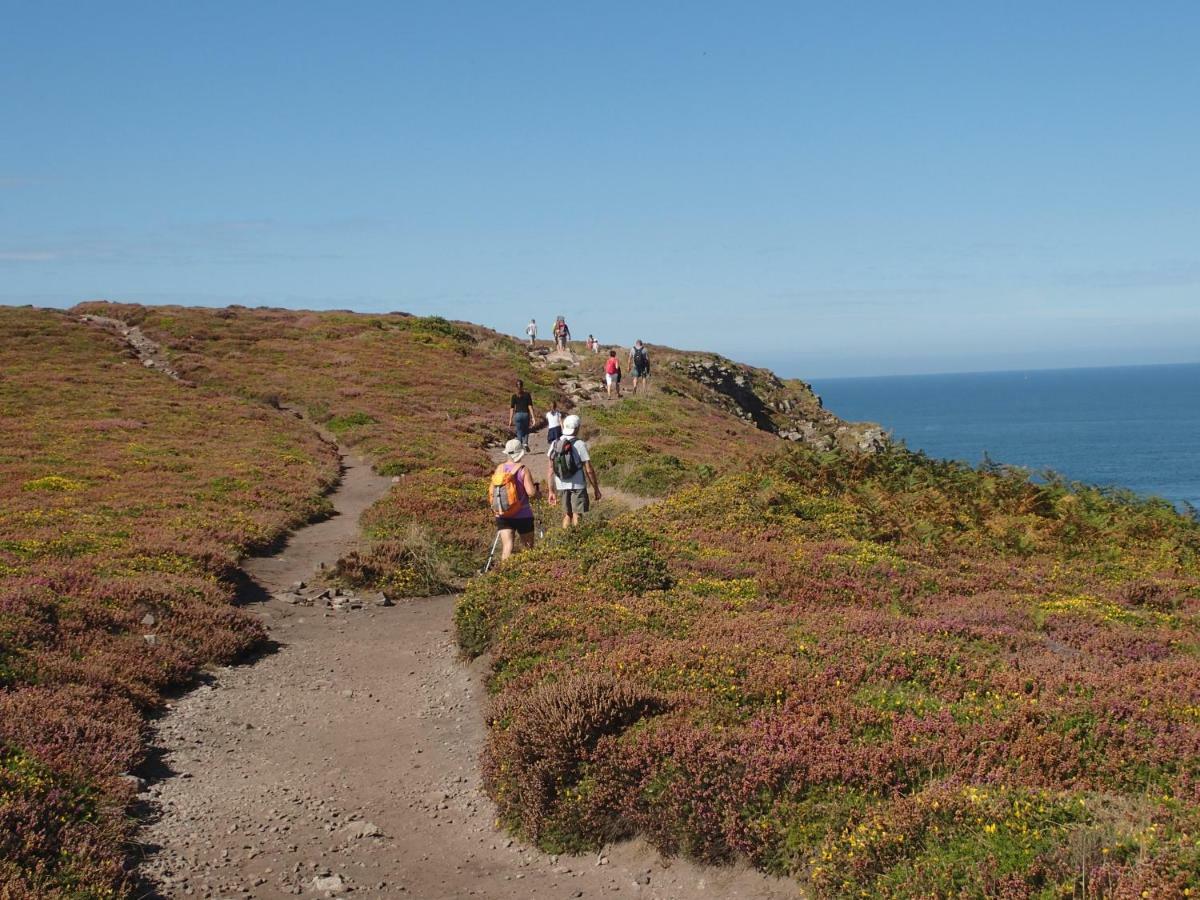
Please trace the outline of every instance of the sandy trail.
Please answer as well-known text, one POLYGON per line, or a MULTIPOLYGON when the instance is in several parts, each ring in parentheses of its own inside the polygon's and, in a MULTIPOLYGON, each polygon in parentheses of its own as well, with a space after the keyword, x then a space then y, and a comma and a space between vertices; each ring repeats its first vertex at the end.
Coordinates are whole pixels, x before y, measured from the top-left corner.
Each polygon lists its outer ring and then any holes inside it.
POLYGON ((743 867, 711 868, 665 860, 639 840, 583 857, 549 857, 496 830, 494 807, 481 789, 477 761, 485 739, 483 665, 462 663, 452 639, 453 597, 424 598, 395 606, 337 610, 290 605, 269 596, 331 563, 356 541, 358 515, 385 491, 388 483, 360 460, 343 454, 344 477, 332 499, 339 515, 297 532, 278 554, 244 565, 267 599, 251 607, 264 618, 279 649, 248 665, 220 668, 206 683, 177 700, 155 726, 157 771, 144 799, 155 814, 142 830, 145 897, 285 897, 544 898, 629 896, 659 900, 712 897, 764 900, 798 896, 795 883, 766 878, 743 867))

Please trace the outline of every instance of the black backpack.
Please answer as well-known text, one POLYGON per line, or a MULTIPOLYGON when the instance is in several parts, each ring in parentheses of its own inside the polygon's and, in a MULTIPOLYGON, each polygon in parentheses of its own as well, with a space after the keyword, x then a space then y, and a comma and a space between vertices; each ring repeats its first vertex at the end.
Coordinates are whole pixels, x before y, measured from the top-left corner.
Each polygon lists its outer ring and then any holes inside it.
POLYGON ((553 460, 553 471, 558 478, 564 481, 569 481, 579 472, 581 465, 578 454, 574 447, 575 440, 568 438, 560 438, 553 460))
POLYGON ((634 361, 635 367, 643 370, 648 367, 648 360, 646 352, 644 348, 635 348, 634 353, 634 361))

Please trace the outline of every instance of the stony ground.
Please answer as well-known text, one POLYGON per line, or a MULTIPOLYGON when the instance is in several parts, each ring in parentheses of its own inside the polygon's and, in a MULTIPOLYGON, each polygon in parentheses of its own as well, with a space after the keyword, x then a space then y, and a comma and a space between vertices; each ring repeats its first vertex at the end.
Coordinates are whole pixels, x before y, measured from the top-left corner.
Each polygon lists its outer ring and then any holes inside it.
MULTIPOLYGON (((394 606, 300 606, 272 595, 257 606, 279 647, 253 664, 217 670, 209 682, 179 699, 157 724, 158 776, 145 790, 149 820, 142 834, 147 897, 393 896, 424 898, 559 898, 621 896, 652 898, 779 898, 796 896, 795 884, 772 880, 742 868, 708 869, 665 859, 638 841, 579 858, 546 856, 496 830, 493 807, 480 788, 477 761, 484 737, 485 694, 480 671, 461 663, 451 637, 452 597, 427 598, 394 606)), ((347 458, 344 483, 333 499, 340 516, 299 532, 279 554, 246 566, 267 594, 279 595, 337 557, 355 539, 357 516, 387 485, 359 461, 347 458)))

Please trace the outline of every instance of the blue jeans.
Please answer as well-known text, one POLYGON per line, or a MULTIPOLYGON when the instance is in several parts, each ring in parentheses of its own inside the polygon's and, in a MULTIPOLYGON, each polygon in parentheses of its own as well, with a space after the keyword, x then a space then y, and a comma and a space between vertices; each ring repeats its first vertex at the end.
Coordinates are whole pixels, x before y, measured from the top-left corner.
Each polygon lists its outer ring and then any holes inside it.
POLYGON ((528 438, 530 423, 530 417, 529 413, 523 412, 516 412, 513 417, 513 421, 516 432, 516 437, 523 445, 528 442, 528 438))

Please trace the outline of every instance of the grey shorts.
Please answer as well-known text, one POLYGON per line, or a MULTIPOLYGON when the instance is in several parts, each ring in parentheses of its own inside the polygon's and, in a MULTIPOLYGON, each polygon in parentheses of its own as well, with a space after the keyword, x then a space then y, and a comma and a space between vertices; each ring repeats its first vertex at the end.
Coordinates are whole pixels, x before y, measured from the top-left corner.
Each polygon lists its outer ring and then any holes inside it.
POLYGON ((580 489, 570 489, 559 491, 565 514, 571 516, 590 511, 590 500, 586 488, 580 489))

